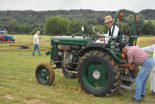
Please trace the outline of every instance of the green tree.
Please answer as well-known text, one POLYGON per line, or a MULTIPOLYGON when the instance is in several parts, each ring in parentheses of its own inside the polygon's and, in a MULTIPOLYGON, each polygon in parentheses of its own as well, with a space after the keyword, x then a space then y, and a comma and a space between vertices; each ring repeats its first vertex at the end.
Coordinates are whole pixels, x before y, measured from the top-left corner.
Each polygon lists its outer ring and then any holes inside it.
POLYGON ((31 32, 32 36, 33 35, 38 31, 40 31, 40 34, 44 34, 44 30, 40 28, 34 28, 31 32))
POLYGON ((48 34, 55 35, 64 34, 68 33, 69 29, 69 20, 64 18, 62 18, 59 16, 52 16, 48 18, 46 18, 45 23, 45 33, 48 34))
POLYGON ((6 29, 6 25, 2 24, 0 24, 0 29, 6 29))
POLYGON ((11 19, 8 24, 7 28, 9 32, 15 33, 18 32, 19 27, 18 29, 18 24, 16 19, 11 19))
POLYGON ((70 32, 75 35, 81 35, 82 33, 82 29, 81 28, 83 25, 84 29, 84 34, 90 34, 93 32, 90 32, 90 28, 86 22, 86 21, 82 19, 82 20, 77 19, 73 19, 70 24, 70 32))
POLYGON ((155 26, 153 25, 151 20, 150 20, 148 21, 147 21, 143 27, 142 32, 144 35, 155 35, 155 26))
MULTIPOLYGON (((136 33, 137 35, 141 34, 142 29, 144 25, 144 16, 142 15, 138 15, 138 20, 136 22, 136 33)), ((125 29, 129 29, 127 30, 125 31, 129 33, 129 32, 132 26, 132 24, 134 20, 134 19, 133 15, 129 15, 128 17, 127 15, 126 24, 127 22, 125 29)))
POLYGON ((144 20, 145 22, 144 16, 142 15, 138 15, 137 21, 136 24, 136 31, 137 35, 141 34, 142 33, 142 29, 145 23, 144 20))
POLYGON ((19 28, 19 32, 22 33, 29 33, 30 31, 30 30, 29 26, 25 23, 24 23, 20 25, 19 28))

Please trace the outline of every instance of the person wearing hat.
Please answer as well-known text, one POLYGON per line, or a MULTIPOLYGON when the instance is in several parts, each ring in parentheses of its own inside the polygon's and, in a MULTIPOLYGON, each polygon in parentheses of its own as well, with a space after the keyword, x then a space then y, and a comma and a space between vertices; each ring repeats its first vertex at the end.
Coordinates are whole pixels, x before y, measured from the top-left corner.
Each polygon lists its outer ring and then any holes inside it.
POLYGON ((109 41, 110 36, 111 37, 112 32, 113 28, 115 29, 114 30, 113 37, 117 37, 117 36, 119 33, 119 28, 116 24, 115 27, 115 28, 113 26, 114 22, 114 18, 113 20, 112 16, 108 15, 110 16, 106 16, 105 18, 105 22, 103 23, 107 24, 105 25, 109 27, 108 33, 106 34, 99 35, 101 34, 98 35, 101 36, 105 36, 101 38, 100 38, 95 42, 97 43, 101 43, 105 41, 105 43, 108 43, 109 41), (105 37, 105 38, 104 39, 104 37, 105 37))
POLYGON ((126 46, 122 48, 122 54, 123 52, 126 56, 127 54, 128 62, 128 63, 120 65, 119 67, 129 67, 130 70, 133 70, 136 65, 141 66, 141 68, 136 78, 135 83, 135 89, 134 98, 130 101, 134 103, 135 102, 139 102, 145 97, 146 83, 148 79, 149 75, 151 71, 154 66, 154 62, 152 58, 150 58, 150 56, 143 50, 139 47, 137 46, 126 46))

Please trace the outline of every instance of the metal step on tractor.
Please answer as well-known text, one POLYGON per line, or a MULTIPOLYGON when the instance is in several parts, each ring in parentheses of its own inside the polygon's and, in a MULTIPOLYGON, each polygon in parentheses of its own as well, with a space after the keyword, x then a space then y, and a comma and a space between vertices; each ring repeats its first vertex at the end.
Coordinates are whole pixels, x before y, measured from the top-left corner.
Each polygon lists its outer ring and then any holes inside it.
MULTIPOLYGON (((125 63, 127 63, 127 57, 124 56, 121 51, 122 46, 125 45, 133 46, 136 45, 137 37, 137 35, 135 35, 136 29, 136 15, 133 11, 122 9, 116 13, 114 21, 114 27, 118 21, 121 22, 120 29, 120 33, 117 37, 113 37, 114 29, 112 31, 111 37, 108 43, 97 43, 95 42, 98 38, 103 36, 94 35, 72 36, 53 36, 51 39, 51 47, 50 51, 46 51, 46 55, 50 55, 51 61, 49 64, 45 63, 42 63, 37 66, 35 73, 36 78, 39 83, 45 85, 51 85, 54 81, 55 77, 54 70, 55 68, 57 69, 61 68, 63 73, 65 77, 70 78, 76 78, 77 76, 79 83, 80 81, 81 86, 86 93, 92 94, 96 96, 109 96, 113 94, 118 88, 120 85, 123 86, 127 87, 131 85, 136 77, 139 70, 136 68, 132 71, 127 68, 120 68, 119 65, 125 63), (129 34, 124 35, 122 29, 123 31, 123 25, 125 16, 124 15, 125 13, 133 15, 133 21, 129 34), (53 65, 54 63, 56 67, 54 68, 50 65, 53 65)), ((94 32, 97 33, 101 31, 102 30, 96 29, 98 28, 93 28, 94 32)))

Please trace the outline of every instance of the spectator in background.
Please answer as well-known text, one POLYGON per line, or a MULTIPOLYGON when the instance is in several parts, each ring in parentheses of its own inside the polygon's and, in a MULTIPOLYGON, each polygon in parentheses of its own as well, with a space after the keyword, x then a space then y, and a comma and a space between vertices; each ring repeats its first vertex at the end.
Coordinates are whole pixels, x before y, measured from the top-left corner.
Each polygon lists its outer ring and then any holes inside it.
MULTIPOLYGON (((151 90, 150 94, 155 94, 155 66, 154 66, 151 72, 151 77, 150 88, 150 92, 151 90)), ((153 45, 142 48, 145 52, 153 52, 153 59, 155 63, 155 44, 153 45)))
POLYGON ((39 47, 39 41, 40 37, 39 39, 40 31, 37 31, 35 35, 34 36, 34 47, 32 55, 34 56, 35 50, 37 49, 39 55, 41 56, 40 50, 39 47))

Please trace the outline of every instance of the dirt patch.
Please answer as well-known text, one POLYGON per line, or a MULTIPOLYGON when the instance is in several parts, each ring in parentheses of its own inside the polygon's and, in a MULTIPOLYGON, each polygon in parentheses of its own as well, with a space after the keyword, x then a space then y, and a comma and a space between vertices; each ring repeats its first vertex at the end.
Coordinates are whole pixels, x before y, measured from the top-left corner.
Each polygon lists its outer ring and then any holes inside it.
POLYGON ((29 104, 47 104, 47 103, 41 100, 32 98, 28 97, 30 98, 26 98, 24 101, 24 103, 29 104))
POLYGON ((11 95, 13 94, 0 94, 0 98, 3 98, 1 97, 6 98, 12 100, 15 98, 11 95))
POLYGON ((51 87, 62 89, 64 89, 72 92, 79 93, 83 92, 83 91, 82 87, 81 89, 77 89, 67 86, 62 86, 56 83, 57 84, 55 84, 51 87))
POLYGON ((10 89, 6 88, 8 87, 0 86, 0 89, 4 90, 2 89, 8 90, 10 89))
POLYGON ((66 104, 80 104, 80 103, 72 100, 62 99, 57 99, 55 100, 59 103, 66 104))
POLYGON ((40 95, 34 95, 38 98, 44 98, 40 95))
POLYGON ((4 97, 8 99, 13 100, 15 98, 11 95, 5 95, 4 97))
POLYGON ((4 94, 0 94, 0 98, 6 95, 4 94))

